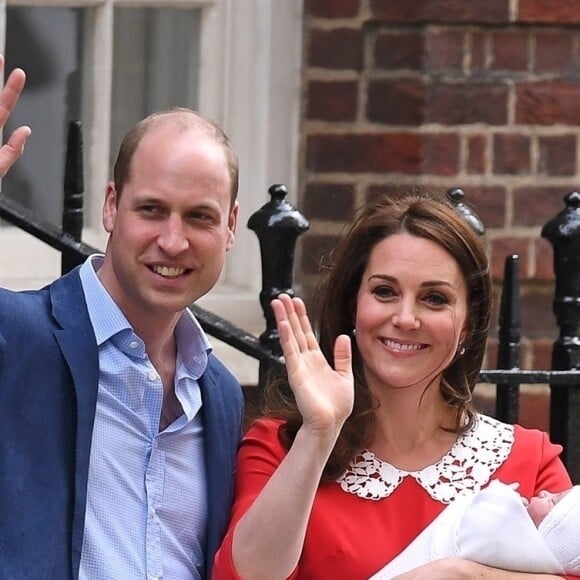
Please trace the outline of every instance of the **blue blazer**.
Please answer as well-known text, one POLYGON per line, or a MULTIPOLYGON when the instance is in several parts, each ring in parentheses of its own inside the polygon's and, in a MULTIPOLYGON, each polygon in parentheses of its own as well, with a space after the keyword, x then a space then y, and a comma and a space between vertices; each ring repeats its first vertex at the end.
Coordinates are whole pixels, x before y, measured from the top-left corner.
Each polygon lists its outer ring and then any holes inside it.
MULTIPOLYGON (((98 352, 77 269, 39 291, 16 292, 0 289, 0 579, 5 580, 62 580, 78 578, 84 526, 90 448, 98 387, 98 352)), ((199 381, 203 400, 204 438, 208 485, 208 518, 206 564, 206 577, 210 577, 213 558, 226 529, 232 498, 236 455, 242 427, 243 400, 239 383, 212 354, 205 373, 199 381)))

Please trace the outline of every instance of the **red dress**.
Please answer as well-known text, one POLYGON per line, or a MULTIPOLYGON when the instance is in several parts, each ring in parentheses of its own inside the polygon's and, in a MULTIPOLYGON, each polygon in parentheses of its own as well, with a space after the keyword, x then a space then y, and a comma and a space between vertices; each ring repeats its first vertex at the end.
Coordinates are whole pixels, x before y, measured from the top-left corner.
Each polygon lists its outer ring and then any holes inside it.
MULTIPOLYGON (((560 491, 571 486, 571 481, 559 457, 561 447, 549 442, 547 435, 539 431, 505 424, 480 414, 476 426, 467 434, 459 438, 453 447, 439 462, 418 472, 400 471, 367 451, 354 460, 349 470, 339 481, 320 485, 313 506, 300 562, 292 577, 302 580, 367 580, 406 547, 456 496, 476 492, 495 478, 507 483, 519 483, 518 493, 528 498, 542 490, 560 491)), ((233 527, 249 507, 284 457, 285 451, 278 437, 279 421, 260 420, 255 422, 243 440, 239 454, 235 500, 228 534, 216 556, 213 574, 214 580, 237 579, 231 556, 233 527)))

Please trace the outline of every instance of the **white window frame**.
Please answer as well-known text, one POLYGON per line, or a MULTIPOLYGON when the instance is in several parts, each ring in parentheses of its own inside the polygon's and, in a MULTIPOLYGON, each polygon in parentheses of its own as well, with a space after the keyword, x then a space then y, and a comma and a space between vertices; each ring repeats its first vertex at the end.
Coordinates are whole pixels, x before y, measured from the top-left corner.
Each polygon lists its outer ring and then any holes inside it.
MULTIPOLYGON (((269 200, 267 190, 274 182, 288 185, 290 202, 296 202, 297 183, 301 89, 302 19, 302 0, 0 0, 0 50, 5 46, 6 6, 93 8, 95 18, 92 51, 85 55, 83 67, 91 71, 94 90, 91 100, 92 119, 80 119, 90 130, 83 135, 85 167, 90 167, 91 183, 85 183, 85 191, 90 192, 84 203, 88 216, 100 216, 105 184, 110 177, 110 130, 113 29, 115 7, 202 7, 199 85, 199 110, 219 123, 231 138, 240 158, 240 216, 234 249, 230 252, 221 281, 210 294, 199 301, 201 306, 222 316, 255 335, 263 332, 265 324, 258 297, 261 286, 261 268, 258 242, 255 234, 247 229, 247 221, 251 214, 269 200)), ((15 227, 0 228, 0 285, 16 289, 37 288, 60 275, 60 254, 15 227)), ((243 384, 257 384, 258 362, 212 339, 216 351, 243 384)), ((102 249, 107 239, 98 218, 83 229, 83 241, 102 249)))
MULTIPOLYGON (((199 110, 222 125, 238 151, 241 166, 239 199, 241 208, 236 242, 219 285, 211 294, 200 301, 202 306, 221 315, 252 332, 259 333, 265 327, 257 296, 261 287, 261 270, 258 241, 254 233, 247 229, 247 220, 252 213, 269 200, 268 187, 275 182, 288 185, 290 202, 294 200, 297 189, 297 162, 299 138, 301 68, 302 0, 33 0, 0 0, 0 47, 5 45, 6 6, 93 8, 95 17, 92 52, 85 57, 84 67, 91 71, 94 90, 91 109, 93 117, 84 123, 92 129, 84 135, 85 165, 90 164, 91 183, 85 183, 85 190, 92 193, 85 202, 88 215, 100 216, 104 187, 111 171, 109 165, 113 22, 115 6, 202 7, 199 110)), ((36 287, 55 278, 60 273, 60 255, 15 228, 1 228, 0 235, 0 284, 16 288, 36 287)), ((103 249, 106 239, 99 220, 93 220, 83 231, 83 241, 103 249)))

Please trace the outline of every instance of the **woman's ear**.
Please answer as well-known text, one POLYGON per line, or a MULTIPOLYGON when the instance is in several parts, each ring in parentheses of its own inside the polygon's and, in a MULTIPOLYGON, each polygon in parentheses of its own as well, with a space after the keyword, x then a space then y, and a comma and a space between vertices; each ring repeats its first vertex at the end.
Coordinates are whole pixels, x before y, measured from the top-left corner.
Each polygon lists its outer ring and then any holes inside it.
POLYGON ((466 323, 460 333, 459 340, 460 345, 465 345, 468 340, 470 335, 468 327, 466 323))

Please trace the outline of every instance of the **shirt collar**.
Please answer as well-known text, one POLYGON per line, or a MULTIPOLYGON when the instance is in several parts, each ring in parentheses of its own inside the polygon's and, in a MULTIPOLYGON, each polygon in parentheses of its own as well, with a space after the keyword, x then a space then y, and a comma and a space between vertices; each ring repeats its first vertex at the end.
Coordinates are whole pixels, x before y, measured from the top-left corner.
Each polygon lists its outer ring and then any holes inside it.
POLYGON ((177 367, 177 373, 179 378, 180 364, 183 364, 188 374, 197 380, 203 373, 207 365, 208 357, 212 350, 211 344, 196 318, 190 310, 186 309, 183 313, 178 322, 175 329, 175 338, 178 352, 177 367))
POLYGON ((103 262, 104 256, 100 254, 95 254, 88 257, 81 267, 79 273, 89 315, 95 334, 97 345, 100 346, 114 336, 127 330, 132 331, 131 325, 99 279, 97 273, 103 262))
MULTIPOLYGON (((92 254, 82 265, 79 273, 89 315, 98 346, 118 335, 129 340, 134 333, 131 325, 121 310, 98 278, 97 273, 103 262, 104 254, 92 254)), ((177 374, 182 364, 185 368, 185 373, 195 378, 199 378, 207 365, 207 359, 212 348, 201 326, 190 310, 186 309, 178 321, 175 330, 175 336, 178 353, 177 368, 177 374)))

